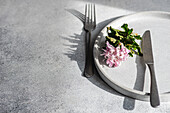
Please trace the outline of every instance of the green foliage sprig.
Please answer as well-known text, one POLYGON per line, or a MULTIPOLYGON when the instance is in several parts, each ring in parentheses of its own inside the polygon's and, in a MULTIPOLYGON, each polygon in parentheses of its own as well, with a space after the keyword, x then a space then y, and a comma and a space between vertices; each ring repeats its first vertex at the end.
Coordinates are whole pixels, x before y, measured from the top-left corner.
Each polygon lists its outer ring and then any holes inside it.
POLYGON ((107 27, 107 30, 108 36, 106 36, 106 41, 110 41, 108 42, 115 47, 116 47, 122 43, 126 48, 130 50, 129 54, 132 58, 133 56, 133 54, 136 54, 140 56, 144 55, 142 54, 140 46, 136 42, 135 40, 142 40, 142 37, 141 36, 137 34, 133 34, 133 30, 132 28, 130 29, 128 28, 128 24, 124 24, 120 27, 123 28, 123 31, 116 29, 115 29, 110 26, 111 27, 107 27))

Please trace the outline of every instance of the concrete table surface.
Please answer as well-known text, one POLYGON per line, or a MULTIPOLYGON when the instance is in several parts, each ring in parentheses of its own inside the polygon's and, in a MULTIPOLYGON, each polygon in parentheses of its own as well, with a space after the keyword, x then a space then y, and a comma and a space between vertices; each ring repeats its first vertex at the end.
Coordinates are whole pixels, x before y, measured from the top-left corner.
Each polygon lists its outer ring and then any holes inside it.
POLYGON ((94 37, 102 28, 106 24, 115 18, 120 16, 142 11, 170 11, 170 1, 166 0, 97 0, 0 0, 0 113, 170 113, 170 102, 161 103, 160 107, 156 109, 151 107, 149 102, 147 102, 131 99, 120 94, 110 87, 100 78, 98 73, 96 71, 94 76, 87 79, 82 74, 84 69, 85 59, 85 47, 84 43, 85 35, 82 22, 67 10, 70 9, 74 9, 84 14, 84 7, 86 3, 95 3, 97 10, 97 22, 98 24, 96 30, 93 34, 94 37))

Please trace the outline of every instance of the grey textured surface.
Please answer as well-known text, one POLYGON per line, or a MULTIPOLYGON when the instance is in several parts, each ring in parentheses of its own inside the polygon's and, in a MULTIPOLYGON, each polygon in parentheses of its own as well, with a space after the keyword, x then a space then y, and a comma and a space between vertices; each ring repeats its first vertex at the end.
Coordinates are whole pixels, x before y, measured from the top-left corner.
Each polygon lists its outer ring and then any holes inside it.
POLYGON ((123 96, 115 91, 103 82, 97 73, 93 77, 88 79, 82 76, 84 65, 84 37, 85 33, 82 29, 84 24, 65 9, 75 9, 81 12, 84 12, 84 5, 89 2, 92 2, 96 3, 97 11, 97 17, 98 27, 97 25, 96 33, 101 29, 104 24, 116 17, 136 12, 150 10, 170 11, 170 1, 166 0, 144 1, 138 0, 104 0, 106 1, 98 0, 61 0, 63 1, 55 0, 0 0, 0 113, 130 113, 170 113, 170 103, 162 103, 160 107, 156 109, 152 108, 148 102, 145 102, 131 99, 123 96))

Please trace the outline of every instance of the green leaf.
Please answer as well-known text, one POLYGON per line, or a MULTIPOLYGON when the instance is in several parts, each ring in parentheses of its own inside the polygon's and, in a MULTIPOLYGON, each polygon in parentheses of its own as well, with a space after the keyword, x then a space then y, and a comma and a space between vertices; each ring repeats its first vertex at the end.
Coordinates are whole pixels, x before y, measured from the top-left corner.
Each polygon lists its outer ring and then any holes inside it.
POLYGON ((142 54, 141 49, 140 47, 137 47, 137 51, 138 49, 139 56, 143 56, 143 52, 142 54))
POLYGON ((113 43, 117 42, 116 41, 116 39, 108 36, 105 37, 113 43))
POLYGON ((120 27, 123 28, 125 31, 126 33, 128 30, 128 24, 124 24, 120 27))
POLYGON ((139 36, 141 35, 137 35, 132 33, 133 31, 132 27, 131 29, 128 28, 128 24, 124 24, 120 27, 123 28, 123 31, 116 29, 115 29, 110 26, 111 27, 107 27, 107 30, 108 36, 106 36, 106 41, 110 41, 108 42, 115 47, 117 47, 118 46, 120 42, 128 49, 132 52, 128 53, 130 54, 128 55, 133 57, 133 54, 136 54, 140 56, 144 55, 142 54, 140 46, 136 42, 135 40, 141 40, 143 39, 139 36))
POLYGON ((120 45, 120 51, 122 49, 122 45, 120 45))
POLYGON ((133 29, 128 29, 128 35, 132 34, 133 29))
POLYGON ((123 31, 118 31, 118 35, 124 37, 128 36, 127 35, 127 33, 123 31))
POLYGON ((139 40, 143 39, 139 36, 141 35, 136 35, 138 36, 134 36, 135 39, 139 40))
POLYGON ((128 53, 130 57, 133 57, 133 54, 130 52, 128 53))

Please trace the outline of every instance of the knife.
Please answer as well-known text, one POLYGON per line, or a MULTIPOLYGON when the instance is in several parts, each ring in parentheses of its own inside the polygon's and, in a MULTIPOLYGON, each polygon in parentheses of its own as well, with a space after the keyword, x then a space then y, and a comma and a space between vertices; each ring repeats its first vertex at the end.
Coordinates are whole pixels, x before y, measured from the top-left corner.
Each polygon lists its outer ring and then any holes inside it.
POLYGON ((156 79, 154 68, 154 61, 152 49, 151 39, 151 35, 149 30, 148 30, 143 34, 142 41, 142 47, 144 62, 148 65, 150 72, 151 79, 150 94, 150 103, 152 107, 156 107, 160 105, 160 102, 158 90, 156 79))

